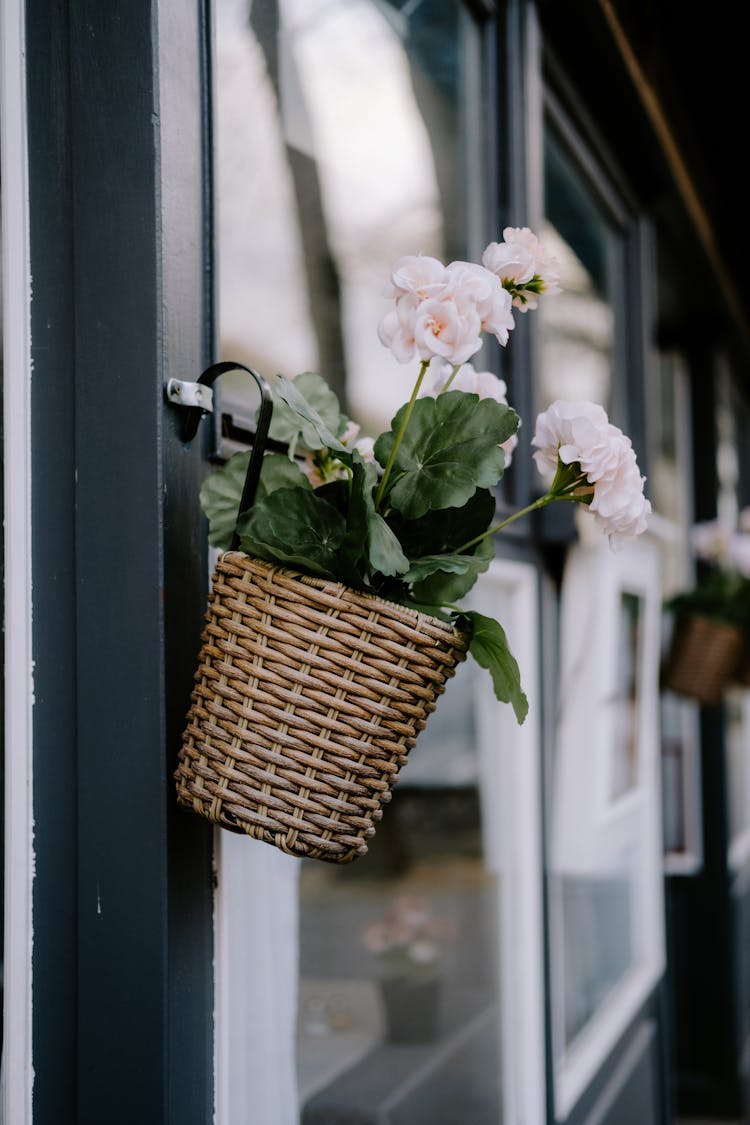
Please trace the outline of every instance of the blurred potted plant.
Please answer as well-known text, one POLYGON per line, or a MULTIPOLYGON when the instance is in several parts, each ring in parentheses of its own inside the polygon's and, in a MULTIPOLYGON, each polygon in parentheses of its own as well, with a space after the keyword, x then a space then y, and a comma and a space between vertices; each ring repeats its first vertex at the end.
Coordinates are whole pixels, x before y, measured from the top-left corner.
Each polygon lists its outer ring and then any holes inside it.
POLYGON ((748 638, 750 634, 750 512, 742 512, 737 529, 720 519, 700 522, 691 529, 691 548, 697 563, 698 580, 692 588, 678 592, 667 601, 666 607, 673 617, 673 626, 663 671, 663 683, 668 689, 707 705, 718 704, 729 682, 749 680, 750 668, 748 657, 748 638))
POLYGON ((413 1043, 433 1041, 439 1034, 444 955, 446 944, 455 938, 455 927, 446 920, 435 916, 427 899, 416 894, 397 897, 382 916, 368 923, 361 932, 362 943, 377 959, 387 1041, 395 1043, 413 1043))

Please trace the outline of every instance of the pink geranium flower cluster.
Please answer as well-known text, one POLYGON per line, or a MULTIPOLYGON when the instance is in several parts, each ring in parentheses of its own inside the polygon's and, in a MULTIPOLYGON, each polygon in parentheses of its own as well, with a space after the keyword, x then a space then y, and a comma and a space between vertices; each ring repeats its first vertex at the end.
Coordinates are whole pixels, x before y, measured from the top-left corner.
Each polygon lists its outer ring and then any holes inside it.
POLYGON ((427 975, 436 968, 446 943, 455 937, 455 927, 446 920, 435 917, 427 899, 418 895, 402 895, 395 899, 383 916, 367 924, 361 932, 362 944, 379 959, 386 975, 407 977, 427 975))
POLYGON ((691 545, 697 558, 715 565, 727 571, 733 571, 745 579, 750 579, 750 511, 744 510, 738 517, 738 529, 722 519, 704 521, 696 524, 692 527, 690 535, 691 545))
MULTIPOLYGON (((459 261, 445 265, 433 257, 417 255, 401 257, 393 266, 390 291, 396 303, 379 324, 379 337, 399 362, 422 361, 422 376, 429 366, 431 378, 420 387, 420 394, 438 396, 450 389, 461 390, 507 404, 506 385, 491 372, 478 372, 468 360, 482 347, 482 333, 492 334, 504 346, 514 325, 513 310, 536 309, 540 295, 559 292, 559 265, 529 228, 506 227, 501 241, 489 243, 482 256, 482 265, 459 261), (431 365, 433 360, 441 361, 436 372, 431 365)), ((589 402, 557 402, 538 417, 533 444, 539 447, 535 457, 539 471, 553 481, 548 498, 573 500, 587 504, 608 535, 613 550, 645 530, 651 505, 644 495, 644 484, 630 439, 608 419, 603 407, 589 402)), ((518 440, 515 434, 504 445, 507 466, 518 440)))
POLYGON ((628 539, 642 533, 646 528, 651 505, 644 495, 644 478, 640 473, 630 439, 617 427, 610 422, 602 406, 588 402, 567 402, 557 401, 537 417, 536 430, 532 442, 537 448, 534 458, 542 475, 550 479, 563 478, 571 496, 586 503, 608 535, 612 548, 617 549, 628 539))
POLYGON ((395 306, 383 318, 378 329, 380 340, 402 364, 418 359, 428 364, 435 356, 457 366, 464 364, 482 347, 482 333, 493 335, 502 346, 506 345, 514 323, 512 308, 535 308, 539 294, 557 292, 559 273, 556 261, 546 253, 529 229, 507 227, 503 243, 491 243, 484 252, 482 264, 458 261, 445 265, 436 258, 422 255, 400 257, 392 268, 391 281, 395 306))

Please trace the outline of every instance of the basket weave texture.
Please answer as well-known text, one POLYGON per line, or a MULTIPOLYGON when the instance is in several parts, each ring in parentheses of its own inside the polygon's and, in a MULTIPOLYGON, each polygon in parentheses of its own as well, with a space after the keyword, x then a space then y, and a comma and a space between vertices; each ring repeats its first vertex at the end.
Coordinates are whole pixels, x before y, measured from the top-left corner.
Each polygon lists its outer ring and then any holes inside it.
POLYGON ((232 551, 221 555, 215 567, 194 687, 175 776, 178 802, 229 830, 248 834, 294 855, 344 863, 364 854, 406 758, 468 646, 464 634, 437 619, 330 581, 313 578, 232 551))
POLYGON ((744 641, 741 631, 733 626, 696 615, 678 617, 675 624, 663 673, 663 686, 674 692, 688 697, 704 705, 713 705, 719 702, 723 692, 733 678, 743 651, 744 641))

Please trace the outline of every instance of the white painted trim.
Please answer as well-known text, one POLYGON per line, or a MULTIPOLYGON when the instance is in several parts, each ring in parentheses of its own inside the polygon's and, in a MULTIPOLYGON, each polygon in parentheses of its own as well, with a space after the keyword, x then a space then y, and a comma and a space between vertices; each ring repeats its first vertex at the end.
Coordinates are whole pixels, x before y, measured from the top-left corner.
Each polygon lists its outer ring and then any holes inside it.
POLYGON ((250 837, 217 830, 216 848, 218 881, 215 903, 216 960, 215 965, 215 1125, 245 1125, 250 1105, 255 1119, 267 1125, 298 1125, 298 1106, 295 1060, 298 966, 298 896, 299 859, 250 837))
POLYGON ((30 346, 30 275, 26 114, 25 40, 24 5, 22 0, 5 0, 0 7, 0 145, 2 192, 2 225, 4 409, 5 629, 5 894, 4 915, 5 943, 2 1081, 2 1118, 9 1125, 32 1125, 32 1003, 31 994, 33 827, 31 771, 33 688, 31 569, 30 346))
POLYGON ((501 955, 500 992, 502 1060, 503 1120, 516 1125, 542 1125, 546 1121, 544 1016, 545 1012, 541 797, 541 731, 540 722, 538 574, 533 565, 497 558, 476 585, 471 605, 501 621, 521 673, 522 684, 529 702, 529 715, 520 727, 509 704, 497 703, 487 673, 480 673, 484 693, 480 714, 480 739, 485 852, 488 867, 499 870, 501 882, 500 908, 501 955))
POLYGON ((658 699, 658 668, 660 597, 660 558, 657 546, 645 538, 613 555, 602 536, 601 541, 578 545, 569 555, 563 587, 561 662, 563 679, 560 692, 565 704, 559 716, 556 751, 560 776, 555 807, 566 811, 566 824, 581 827, 574 837, 559 829, 551 835, 550 867, 553 873, 564 870, 597 873, 609 849, 638 841, 642 849, 634 893, 633 914, 639 922, 633 966, 613 987, 572 1042, 565 1044, 560 1019, 565 985, 559 929, 559 905, 552 898, 551 925, 553 1040, 556 1115, 565 1120, 662 975, 665 963, 658 699), (608 768, 616 714, 611 707, 616 695, 617 623, 616 612, 620 592, 636 593, 643 598, 641 681, 636 723, 639 759, 638 777, 631 791, 613 800, 607 797, 608 768))

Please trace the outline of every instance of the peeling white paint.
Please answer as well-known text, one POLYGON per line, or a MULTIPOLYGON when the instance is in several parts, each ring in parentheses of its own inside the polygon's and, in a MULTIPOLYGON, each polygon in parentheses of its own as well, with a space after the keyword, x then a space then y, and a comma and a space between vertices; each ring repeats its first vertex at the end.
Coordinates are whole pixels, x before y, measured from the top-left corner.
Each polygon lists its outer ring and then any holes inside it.
POLYGON ((31 382, 29 240, 25 84, 25 32, 23 0, 5 0, 0 7, 0 147, 2 195, 2 234, 4 411, 5 637, 5 823, 5 892, 4 915, 5 943, 1 1120, 10 1125, 32 1125, 32 886, 34 871, 32 786, 32 718, 34 698, 32 643, 30 386, 31 382))

